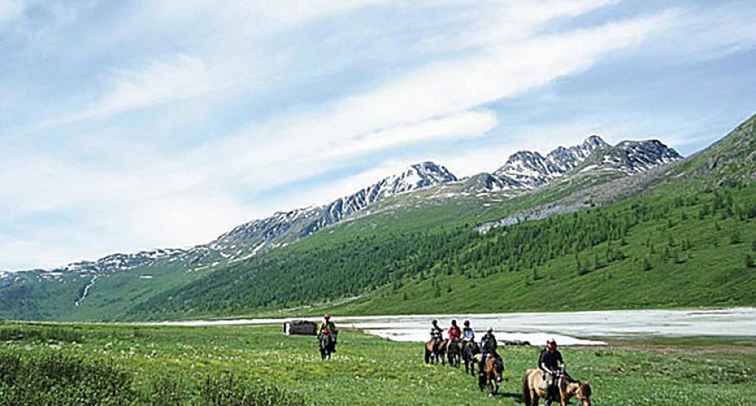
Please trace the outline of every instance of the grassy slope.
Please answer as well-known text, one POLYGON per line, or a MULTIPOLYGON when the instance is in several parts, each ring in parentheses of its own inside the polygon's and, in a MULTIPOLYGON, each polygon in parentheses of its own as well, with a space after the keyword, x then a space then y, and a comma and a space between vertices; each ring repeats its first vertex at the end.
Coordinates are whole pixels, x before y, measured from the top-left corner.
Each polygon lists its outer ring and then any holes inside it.
MULTIPOLYGON (((305 395, 311 404, 338 405, 410 404, 427 405, 519 404, 521 371, 532 366, 537 356, 537 348, 507 348, 503 350, 509 379, 501 389, 503 395, 492 399, 480 392, 474 378, 464 375, 463 371, 441 366, 422 365, 420 344, 391 342, 349 331, 342 332, 339 351, 331 362, 320 361, 314 337, 284 337, 276 327, 227 327, 193 328, 77 325, 58 326, 51 328, 58 330, 76 331, 77 342, 37 341, 28 338, 17 341, 6 341, 0 350, 28 355, 54 351, 102 361, 113 360, 116 365, 136 374, 136 388, 143 391, 158 379, 168 377, 180 382, 198 382, 209 371, 232 371, 244 377, 260 380, 305 395)), ((717 404, 745 404, 756 396, 756 349, 753 342, 729 342, 667 341, 653 343, 634 343, 597 349, 562 349, 573 376, 592 382, 594 404, 618 406, 717 404)), ((49 327, 8 324, 0 325, 0 336, 7 330, 22 331, 45 329, 49 327)))
POLYGON ((99 275, 88 295, 78 307, 73 304, 80 296, 84 288, 93 278, 89 275, 83 277, 78 274, 64 273, 61 279, 41 280, 36 273, 19 273, 26 281, 22 284, 14 285, 10 288, 0 289, 0 318, 12 319, 53 320, 110 320, 123 314, 129 307, 158 293, 188 284, 210 272, 206 270, 187 273, 180 264, 163 261, 149 266, 127 271, 99 275), (144 275, 150 275, 151 279, 139 278, 144 275))
MULTIPOLYGON (((573 255, 559 257, 533 269, 514 273, 501 272, 482 278, 465 278, 459 275, 439 275, 434 279, 409 278, 399 290, 388 286, 362 300, 332 309, 341 314, 376 314, 457 312, 542 311, 627 308, 709 306, 756 306, 756 269, 745 267, 745 255, 756 256, 752 246, 756 240, 756 219, 744 220, 733 218, 722 220, 718 216, 696 217, 706 200, 698 205, 680 208, 668 216, 676 220, 671 228, 666 221, 650 221, 634 227, 626 239, 627 246, 620 246, 616 240, 613 246, 623 251, 627 259, 607 264, 604 258, 608 243, 603 243, 580 253, 582 262, 592 262, 597 252, 601 266, 597 269, 590 263, 587 274, 579 275, 573 255), (680 264, 675 258, 663 259, 663 252, 671 237, 677 246, 670 249, 673 254, 680 246, 680 238, 688 239, 691 245, 690 249, 680 253, 680 264), (654 245, 656 253, 650 256, 651 270, 644 270, 642 259, 649 256, 648 240, 654 245), (740 242, 732 244, 731 235, 740 234, 740 242), (437 294, 435 284, 440 287, 441 295, 437 294), (688 218, 684 221, 680 220, 683 212, 688 218)), ((600 210, 621 210, 639 201, 653 200, 659 203, 677 196, 673 190, 662 188, 649 195, 631 199, 615 207, 600 210)), ((742 201, 756 201, 756 184, 738 192, 742 201)))
POLYGON ((114 273, 100 276, 87 297, 82 303, 80 307, 65 313, 56 319, 63 320, 111 320, 117 318, 125 313, 129 307, 144 300, 158 293, 183 286, 196 280, 209 273, 208 271, 185 272, 185 268, 181 264, 175 263, 158 263, 149 267, 141 268, 136 271, 114 273), (151 279, 139 278, 143 275, 150 275, 151 279))
MULTIPOLYGON (((582 275, 577 272, 574 255, 570 252, 539 265, 511 272, 497 263, 493 265, 469 265, 468 278, 458 271, 449 275, 438 262, 423 270, 422 275, 410 272, 398 283, 389 283, 375 290, 366 291, 362 299, 338 306, 326 304, 309 309, 312 314, 328 308, 341 314, 371 314, 599 309, 620 308, 756 305, 756 269, 745 267, 745 256, 753 253, 753 244, 756 239, 756 218, 722 217, 721 211, 698 218, 703 206, 711 206, 714 195, 695 183, 670 183, 645 194, 606 208, 591 210, 586 216, 604 217, 629 211, 634 204, 642 203, 663 214, 630 228, 623 246, 619 240, 612 241, 613 250, 622 251, 626 258, 618 261, 606 262, 606 241, 579 253, 587 269, 582 275), (679 196, 696 197, 698 203, 675 207, 674 202, 679 196), (653 269, 644 271, 643 258, 649 258, 653 269), (735 233, 740 235, 739 242, 733 244, 730 237, 735 233), (598 268, 593 264, 596 254, 599 258, 598 268), (683 250, 682 239, 691 245, 683 250), (662 258, 668 248, 671 258, 662 258), (650 255, 649 241, 654 247, 654 253, 650 255)), ((270 308, 248 307, 244 302, 255 295, 256 289, 295 282, 285 278, 269 283, 259 283, 260 277, 250 273, 247 263, 213 274, 211 282, 201 280, 194 284, 199 290, 191 291, 186 288, 168 294, 193 300, 185 305, 164 300, 151 303, 152 313, 134 313, 132 317, 179 318, 281 313, 276 310, 282 307, 298 307, 291 313, 302 313, 302 302, 276 303, 270 308), (209 306, 228 296, 235 305, 232 309, 209 306), (205 303, 209 311, 190 311, 199 303, 205 303)), ((391 238, 397 223, 406 230, 430 227, 430 219, 447 216, 439 205, 439 212, 427 217, 414 217, 412 210, 370 217, 342 225, 281 250, 278 254, 285 258, 303 258, 292 272, 309 280, 313 278, 327 285, 330 277, 337 284, 336 268, 307 268, 312 253, 347 246, 358 239, 376 238, 374 244, 382 244, 380 239, 391 238)), ((756 201, 756 184, 730 190, 736 205, 752 207, 756 201)), ((474 241, 458 252, 451 252, 464 264, 464 253, 503 237, 508 231, 500 230, 474 241)), ((344 256, 336 255, 350 268, 350 256, 346 250, 344 256)))
POLYGON ((59 318, 63 316, 65 309, 72 309, 75 300, 90 278, 81 278, 77 275, 64 275, 60 281, 47 281, 40 279, 36 272, 20 273, 17 277, 22 279, 23 283, 16 282, 9 287, 0 288, 0 318, 19 319, 35 319, 39 320, 59 318))

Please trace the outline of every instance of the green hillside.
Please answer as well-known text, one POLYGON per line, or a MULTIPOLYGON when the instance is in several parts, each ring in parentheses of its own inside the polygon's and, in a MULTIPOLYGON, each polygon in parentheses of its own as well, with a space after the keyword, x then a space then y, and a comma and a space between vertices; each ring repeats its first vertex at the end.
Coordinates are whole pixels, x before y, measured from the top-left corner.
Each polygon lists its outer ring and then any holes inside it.
MULTIPOLYGON (((511 311, 516 310, 560 310, 688 306, 756 305, 756 268, 747 266, 747 258, 756 256, 756 184, 724 189, 669 185, 617 205, 499 228, 482 235, 463 225, 429 232, 415 231, 394 232, 377 217, 344 226, 260 258, 219 271, 192 284, 156 296, 130 311, 130 318, 167 318, 218 315, 234 315, 301 306, 346 297, 363 296, 347 305, 334 306, 342 313, 365 314, 511 311)), ((411 211, 402 222, 412 222, 411 211)))
MULTIPOLYGON (((754 116, 711 148, 673 167, 647 191, 605 206, 497 228, 483 235, 472 226, 547 202, 564 200, 576 187, 563 184, 481 209, 471 198, 422 204, 412 203, 419 195, 385 203, 373 215, 336 226, 290 246, 220 270, 187 286, 164 292, 129 310, 128 318, 173 318, 256 314, 291 308, 296 312, 330 309, 349 314, 476 312, 527 310, 561 310, 656 307, 756 305, 756 272, 751 263, 756 251, 756 186, 753 182, 754 116), (716 171, 704 169, 714 160, 718 162, 716 171), (344 304, 341 298, 356 298, 344 304)), ((586 189, 586 179, 576 189, 586 189)))

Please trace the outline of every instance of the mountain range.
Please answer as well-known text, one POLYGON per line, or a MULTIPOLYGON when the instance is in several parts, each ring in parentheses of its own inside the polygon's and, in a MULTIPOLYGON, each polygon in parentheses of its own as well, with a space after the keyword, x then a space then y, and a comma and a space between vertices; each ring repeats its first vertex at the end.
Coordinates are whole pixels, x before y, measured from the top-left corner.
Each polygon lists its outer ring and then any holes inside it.
POLYGON ((77 272, 81 275, 125 271, 150 265, 160 261, 181 261, 191 268, 218 266, 222 261, 234 262, 246 259, 264 250, 277 247, 308 236, 328 226, 357 215, 380 201, 393 196, 439 185, 461 182, 481 186, 466 189, 473 192, 493 191, 526 192, 534 190, 575 172, 578 167, 581 172, 612 171, 630 176, 682 158, 676 151, 657 140, 636 142, 624 141, 613 147, 598 136, 592 135, 579 145, 556 148, 545 156, 533 151, 519 151, 509 157, 504 165, 491 174, 483 173, 461 180, 445 167, 432 162, 424 162, 411 165, 401 173, 389 176, 355 192, 323 205, 278 212, 269 217, 241 224, 207 244, 199 245, 190 249, 159 249, 131 254, 113 254, 94 261, 82 261, 41 273, 54 277, 63 272, 77 272), (475 180, 482 177, 488 180, 481 185, 475 180), (591 165, 581 165, 589 161, 591 165))
MULTIPOLYGON (((400 222, 377 222, 378 218, 397 218, 405 212, 416 211, 428 216, 428 224, 442 224, 454 206, 458 218, 473 222, 473 229, 480 231, 530 220, 539 220, 592 207, 611 205, 621 199, 636 195, 674 177, 683 179, 716 172, 719 178, 735 178, 748 183, 753 180, 753 123, 753 117, 720 142, 686 160, 675 151, 657 140, 641 141, 624 141, 612 146, 595 134, 575 146, 561 146, 544 155, 533 151, 519 151, 509 157, 493 172, 460 178, 441 165, 431 162, 422 162, 326 204, 276 213, 269 217, 241 224, 210 242, 187 249, 160 249, 130 254, 113 254, 95 261, 81 261, 57 269, 14 272, 0 272, 0 304, 4 304, 0 317, 56 319, 77 318, 92 319, 120 317, 136 306, 193 283, 204 283, 218 270, 243 268, 254 262, 276 257, 276 252, 317 235, 321 240, 355 223, 381 223, 398 232, 404 227, 400 222), (111 308, 99 316, 96 307, 88 307, 88 299, 101 293, 107 296, 96 298, 111 308), (54 300, 57 307, 66 306, 70 314, 47 305, 45 295, 60 293, 54 300), (152 283, 152 286, 124 292, 136 283, 152 283), (430 215, 435 210, 441 210, 443 215, 434 220, 430 215)), ((446 224, 457 224, 457 220, 449 220, 446 224)))

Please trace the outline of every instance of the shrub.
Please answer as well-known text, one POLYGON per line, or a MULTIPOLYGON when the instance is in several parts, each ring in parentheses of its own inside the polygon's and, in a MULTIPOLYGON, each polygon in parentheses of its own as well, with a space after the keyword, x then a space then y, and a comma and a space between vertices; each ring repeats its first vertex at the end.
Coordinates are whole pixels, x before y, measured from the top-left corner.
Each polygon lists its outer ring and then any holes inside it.
POLYGON ((85 361, 71 356, 54 353, 41 353, 27 358, 12 354, 4 354, 0 356, 1 369, 0 374, 0 405, 118 405, 132 403, 135 399, 136 395, 132 388, 132 379, 130 374, 106 363, 85 361))
POLYGON ((279 405, 284 406, 305 405, 304 397, 277 388, 243 380, 230 373, 224 373, 215 375, 209 375, 204 379, 199 392, 200 404, 210 406, 221 406, 234 405, 242 406, 251 405, 258 406, 279 405))
POLYGON ((65 342, 70 343, 83 341, 82 334, 76 330, 66 327, 60 326, 39 326, 27 325, 22 328, 15 326, 0 327, 0 341, 18 341, 22 340, 37 341, 41 341, 45 342, 50 341, 65 342))
POLYGON ((643 261, 643 270, 646 271, 650 271, 654 268, 653 267, 649 258, 644 258, 643 261))
POLYGON ((147 392, 142 394, 142 398, 141 403, 156 406, 183 405, 188 403, 193 393, 191 386, 187 382, 180 378, 175 378, 171 376, 158 376, 150 381, 147 392))

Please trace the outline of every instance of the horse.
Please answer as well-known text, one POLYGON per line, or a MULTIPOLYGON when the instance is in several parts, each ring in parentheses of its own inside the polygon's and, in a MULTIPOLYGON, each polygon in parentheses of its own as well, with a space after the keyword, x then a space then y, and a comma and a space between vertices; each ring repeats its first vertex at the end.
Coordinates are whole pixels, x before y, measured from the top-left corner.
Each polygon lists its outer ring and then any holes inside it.
POLYGON ((326 334, 324 333, 319 335, 319 347, 322 360, 330 359, 333 352, 335 352, 335 343, 336 345, 335 338, 332 334, 326 334))
MULTIPOLYGON (((566 406, 571 398, 574 396, 581 402, 582 406, 591 406, 591 387, 589 383, 581 383, 580 381, 574 380, 566 373, 562 373, 557 378, 557 382, 559 401, 560 406, 566 406)), ((544 373, 539 369, 527 369, 523 378, 523 403, 527 406, 538 406, 540 398, 544 398, 546 406, 551 405, 552 400, 547 398, 547 393, 542 387, 544 379, 544 373)))
POLYGON ((462 358, 464 362, 465 366, 465 372, 475 376, 475 355, 480 353, 480 347, 475 341, 471 340, 463 341, 462 348, 462 358))
POLYGON ((460 366, 461 352, 461 342, 458 340, 452 340, 448 342, 446 349, 449 366, 456 367, 458 368, 460 366))
POLYGON ((487 387, 490 395, 494 395, 498 392, 502 379, 504 366, 502 358, 497 353, 489 353, 486 359, 485 365, 483 365, 479 374, 479 385, 481 392, 487 387))
POLYGON ((425 354, 424 359, 426 364, 433 363, 438 363, 439 361, 443 364, 445 364, 445 360, 446 348, 448 344, 448 340, 446 339, 434 340, 436 339, 432 339, 425 343, 425 354))

